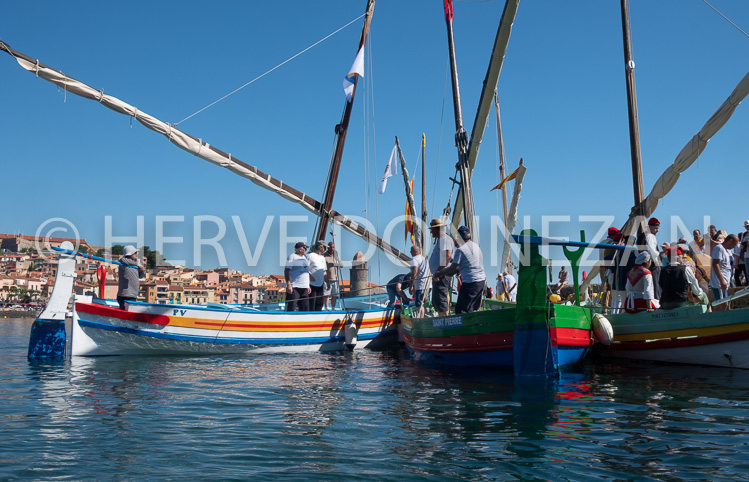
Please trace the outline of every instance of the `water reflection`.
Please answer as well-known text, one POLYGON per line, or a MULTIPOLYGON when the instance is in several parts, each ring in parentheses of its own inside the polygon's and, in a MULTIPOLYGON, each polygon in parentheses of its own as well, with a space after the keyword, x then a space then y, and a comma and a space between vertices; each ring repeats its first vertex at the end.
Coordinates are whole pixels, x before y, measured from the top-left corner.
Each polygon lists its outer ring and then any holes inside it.
POLYGON ((29 364, 25 357, 28 325, 0 325, 0 399, 4 400, 0 418, 0 479, 29 478, 97 479, 102 472, 126 478, 313 478, 424 479, 518 479, 747 478, 748 467, 743 449, 748 442, 749 371, 658 366, 649 364, 588 364, 580 373, 565 373, 558 378, 517 378, 505 371, 477 370, 446 370, 414 363, 402 352, 309 353, 250 356, 76 358, 61 364, 29 364))

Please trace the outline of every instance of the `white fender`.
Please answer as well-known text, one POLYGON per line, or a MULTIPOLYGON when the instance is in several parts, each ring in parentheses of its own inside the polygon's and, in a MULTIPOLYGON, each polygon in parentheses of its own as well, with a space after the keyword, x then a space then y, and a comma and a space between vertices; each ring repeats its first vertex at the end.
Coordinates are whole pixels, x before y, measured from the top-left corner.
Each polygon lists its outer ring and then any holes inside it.
POLYGON ((614 336, 614 331, 610 322, 601 314, 595 314, 592 319, 591 323, 593 332, 597 341, 607 346, 613 342, 614 336))
POLYGON ((353 350, 356 344, 358 339, 357 332, 358 332, 356 324, 351 320, 350 320, 345 323, 344 329, 345 339, 345 343, 347 348, 353 350))

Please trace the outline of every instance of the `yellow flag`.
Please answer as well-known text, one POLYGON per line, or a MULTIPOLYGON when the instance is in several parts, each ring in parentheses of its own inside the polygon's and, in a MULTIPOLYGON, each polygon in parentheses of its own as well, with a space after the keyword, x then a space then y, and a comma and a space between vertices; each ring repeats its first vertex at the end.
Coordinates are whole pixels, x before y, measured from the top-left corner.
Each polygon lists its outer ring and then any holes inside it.
POLYGON ((496 186, 490 190, 490 192, 497 189, 502 189, 508 181, 515 179, 519 168, 517 168, 496 186))

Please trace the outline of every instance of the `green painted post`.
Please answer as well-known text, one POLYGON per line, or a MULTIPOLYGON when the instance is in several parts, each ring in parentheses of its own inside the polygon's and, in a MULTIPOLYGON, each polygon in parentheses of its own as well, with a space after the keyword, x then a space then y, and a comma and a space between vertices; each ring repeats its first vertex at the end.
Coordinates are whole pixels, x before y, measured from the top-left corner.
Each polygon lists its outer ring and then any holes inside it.
MULTIPOLYGON (((574 305, 579 305, 580 303, 579 284, 578 279, 579 265, 579 261, 584 251, 584 246, 573 250, 564 245, 563 247, 564 253, 569 262, 570 262, 573 276, 575 299, 574 305)), ((585 234, 584 230, 580 230, 580 236, 581 242, 585 242, 585 234)))

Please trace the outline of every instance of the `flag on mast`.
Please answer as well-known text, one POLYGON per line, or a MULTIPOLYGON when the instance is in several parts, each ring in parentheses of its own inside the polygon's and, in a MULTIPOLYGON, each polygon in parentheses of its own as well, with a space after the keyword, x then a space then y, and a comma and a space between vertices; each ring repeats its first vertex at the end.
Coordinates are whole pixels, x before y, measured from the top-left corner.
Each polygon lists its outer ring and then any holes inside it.
POLYGON ((363 77, 364 73, 364 62, 363 58, 364 50, 364 45, 358 52, 354 61, 348 73, 343 80, 343 87, 348 102, 352 101, 356 77, 358 75, 363 77))
POLYGON ((396 166, 397 156, 397 146, 394 147, 391 153, 390 158, 382 179, 379 186, 378 193, 382 195, 385 191, 387 184, 387 179, 397 174, 396 166))
POLYGON ((508 181, 515 179, 517 175, 519 168, 519 167, 516 169, 504 179, 496 186, 491 189, 490 192, 497 189, 502 189, 508 181))
MULTIPOLYGON (((412 245, 415 245, 414 232, 414 224, 412 214, 411 202, 407 198, 405 217, 405 245, 407 248, 408 236, 410 232, 411 241, 412 245)), ((411 191, 413 194, 413 185, 415 177, 415 173, 410 182, 411 191)))

